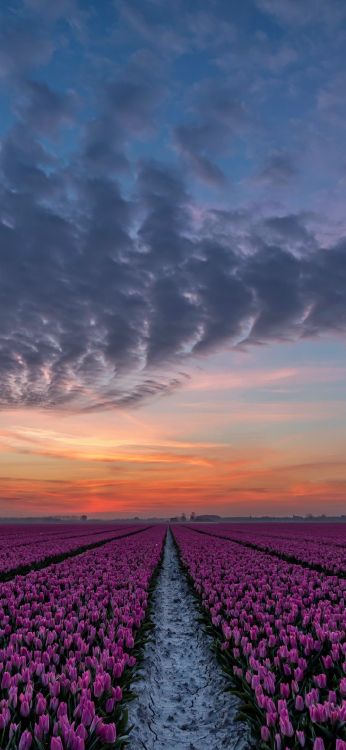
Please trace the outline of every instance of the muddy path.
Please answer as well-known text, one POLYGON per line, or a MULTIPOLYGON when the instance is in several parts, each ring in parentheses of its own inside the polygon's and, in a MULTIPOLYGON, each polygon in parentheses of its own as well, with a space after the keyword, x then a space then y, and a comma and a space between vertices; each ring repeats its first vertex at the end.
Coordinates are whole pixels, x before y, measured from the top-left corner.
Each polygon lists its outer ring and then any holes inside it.
POLYGON ((224 750, 249 750, 247 729, 235 719, 238 700, 225 690, 226 680, 210 649, 211 640, 200 623, 196 601, 180 568, 178 558, 170 532, 168 532, 163 561, 153 599, 153 610, 152 617, 155 627, 153 634, 146 646, 140 672, 143 679, 134 686, 138 696, 129 706, 129 722, 134 725, 129 740, 129 750, 224 750))

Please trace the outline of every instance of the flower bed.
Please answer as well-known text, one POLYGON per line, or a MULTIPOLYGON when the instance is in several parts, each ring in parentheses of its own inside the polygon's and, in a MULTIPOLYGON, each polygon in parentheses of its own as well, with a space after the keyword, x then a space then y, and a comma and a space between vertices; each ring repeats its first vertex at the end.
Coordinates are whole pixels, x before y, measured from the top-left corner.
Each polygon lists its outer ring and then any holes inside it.
POLYGON ((328 533, 323 537, 323 527, 315 530, 311 525, 306 527, 290 525, 285 525, 285 532, 278 523, 274 528, 269 525, 264 526, 260 524, 255 525, 249 524, 238 525, 237 524, 194 524, 194 529, 227 538, 239 543, 248 544, 268 552, 280 555, 288 560, 297 561, 332 574, 346 575, 346 524, 341 524, 341 530, 335 532, 334 544, 328 533))
POLYGON ((105 524, 102 528, 93 526, 89 528, 66 526, 54 531, 50 528, 43 532, 35 527, 17 527, 17 533, 0 533, 0 580, 5 580, 18 573, 25 573, 37 566, 51 562, 64 556, 106 541, 142 530, 145 526, 137 525, 127 526, 123 525, 113 526, 105 524))
POLYGON ((145 621, 151 582, 160 560, 165 532, 164 527, 154 527, 137 535, 112 542, 73 558, 0 584, 0 744, 2 748, 25 750, 34 747, 55 750, 96 750, 107 745, 116 748, 124 746, 122 735, 127 721, 122 699, 129 699, 132 672, 146 625, 145 621))
POLYGON ((315 750, 346 750, 346 579, 327 575, 252 549, 184 527, 173 528, 183 564, 187 569, 205 612, 210 619, 224 668, 230 674, 234 688, 243 701, 242 716, 250 722, 258 740, 258 747, 280 750, 303 747, 315 750))

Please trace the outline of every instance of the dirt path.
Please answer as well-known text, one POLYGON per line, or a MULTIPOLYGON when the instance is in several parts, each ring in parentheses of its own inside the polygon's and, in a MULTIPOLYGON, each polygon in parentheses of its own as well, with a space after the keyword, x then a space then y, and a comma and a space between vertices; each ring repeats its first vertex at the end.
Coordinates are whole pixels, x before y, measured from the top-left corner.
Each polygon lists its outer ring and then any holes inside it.
POLYGON ((177 554, 169 531, 167 538, 163 563, 153 600, 153 620, 155 627, 152 638, 147 644, 141 669, 143 680, 136 684, 135 689, 139 697, 130 704, 129 721, 134 725, 129 744, 130 750, 222 750, 244 750, 248 748, 246 728, 234 720, 238 699, 223 691, 225 679, 210 649, 211 640, 199 622, 199 615, 196 604, 185 577, 179 567, 177 554))

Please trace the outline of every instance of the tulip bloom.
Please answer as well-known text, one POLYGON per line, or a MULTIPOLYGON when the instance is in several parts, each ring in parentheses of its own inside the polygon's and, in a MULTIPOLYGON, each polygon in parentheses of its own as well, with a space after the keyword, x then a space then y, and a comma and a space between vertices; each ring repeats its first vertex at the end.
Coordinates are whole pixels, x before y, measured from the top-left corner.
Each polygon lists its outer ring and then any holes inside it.
POLYGON ((19 742, 18 746, 18 750, 30 750, 32 743, 32 736, 30 731, 26 730, 25 730, 21 736, 19 742))
POLYGON ((263 725, 261 728, 261 737, 263 741, 268 742, 270 739, 270 732, 267 726, 263 725))
POLYGON ((107 744, 112 744, 115 742, 116 738, 116 728, 114 723, 110 723, 112 724, 102 724, 98 731, 101 740, 107 744))
POLYGON ((305 745, 306 740, 304 731, 300 730, 297 730, 296 732, 296 736, 300 746, 302 747, 306 746, 305 745))
POLYGON ((325 746, 324 741, 322 738, 316 738, 313 745, 313 750, 325 750, 325 746))

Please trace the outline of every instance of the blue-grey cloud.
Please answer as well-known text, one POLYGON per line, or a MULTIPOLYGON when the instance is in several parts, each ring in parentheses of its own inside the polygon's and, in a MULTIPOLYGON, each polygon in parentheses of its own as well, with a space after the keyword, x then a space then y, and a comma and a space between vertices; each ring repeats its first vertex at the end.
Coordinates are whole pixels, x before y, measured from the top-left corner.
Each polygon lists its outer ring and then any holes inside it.
POLYGON ((235 138, 248 124, 248 114, 243 102, 231 87, 212 83, 208 81, 195 92, 192 121, 175 127, 175 142, 178 152, 197 178, 209 185, 220 188, 225 187, 227 180, 223 170, 215 160, 222 155, 227 157, 232 149, 235 138))
MULTIPOLYGON (((207 353, 227 342, 232 346, 346 330, 346 243, 327 250, 315 244, 309 254, 298 258, 291 243, 309 243, 309 233, 301 217, 289 216, 267 218, 261 225, 262 233, 248 220, 253 253, 245 253, 228 236, 233 217, 220 216, 225 232, 213 235, 212 222, 203 230, 193 231, 188 192, 180 175, 162 164, 143 163, 138 174, 136 197, 132 202, 124 197, 114 179, 86 179, 80 189, 80 204, 73 218, 41 204, 42 184, 31 179, 29 191, 19 170, 12 172, 11 190, 3 188, 2 201, 5 211, 1 228, 1 406, 30 405, 90 408, 129 404, 176 387, 182 378, 164 375, 168 368, 180 368, 195 353, 207 353)), ((47 175, 47 195, 57 178, 47 175)))
POLYGON ((299 170, 296 162, 290 154, 277 152, 279 153, 273 153, 268 156, 255 177, 254 180, 265 185, 274 186, 286 185, 291 183, 297 177, 299 170))
POLYGON ((262 10, 272 15, 281 23, 285 26, 287 24, 295 26, 305 26, 308 24, 325 24, 336 25, 345 19, 346 12, 344 4, 342 0, 331 0, 327 3, 322 0, 305 0, 303 3, 298 0, 256 0, 258 7, 262 10))
MULTIPOLYGON (((313 0, 303 5, 282 0, 258 0, 239 15, 219 0, 208 10, 198 1, 196 25, 182 3, 167 10, 164 3, 110 3, 107 23, 100 33, 97 5, 68 0, 51 8, 40 0, 22 0, 2 6, 0 72, 4 87, 0 161, 0 407, 38 406, 60 409, 92 409, 139 405, 143 400, 164 395, 185 383, 190 362, 225 345, 236 348, 310 336, 346 333, 346 248, 340 210, 343 183, 342 90, 334 71, 339 67, 340 39, 335 30, 335 58, 325 61, 322 75, 316 74, 316 60, 322 47, 317 31, 309 47, 309 66, 299 68, 303 34, 312 17, 313 0), (330 206, 340 220, 331 227, 338 239, 324 244, 330 206), (323 212, 315 210, 323 195, 330 195, 330 183, 334 192, 323 212), (328 111, 330 127, 338 129, 339 141, 325 131, 328 111), (316 167, 316 154, 325 168, 316 167), (248 34, 251 17, 257 19, 248 34)), ((334 19, 341 10, 336 0, 330 4, 334 19)))

